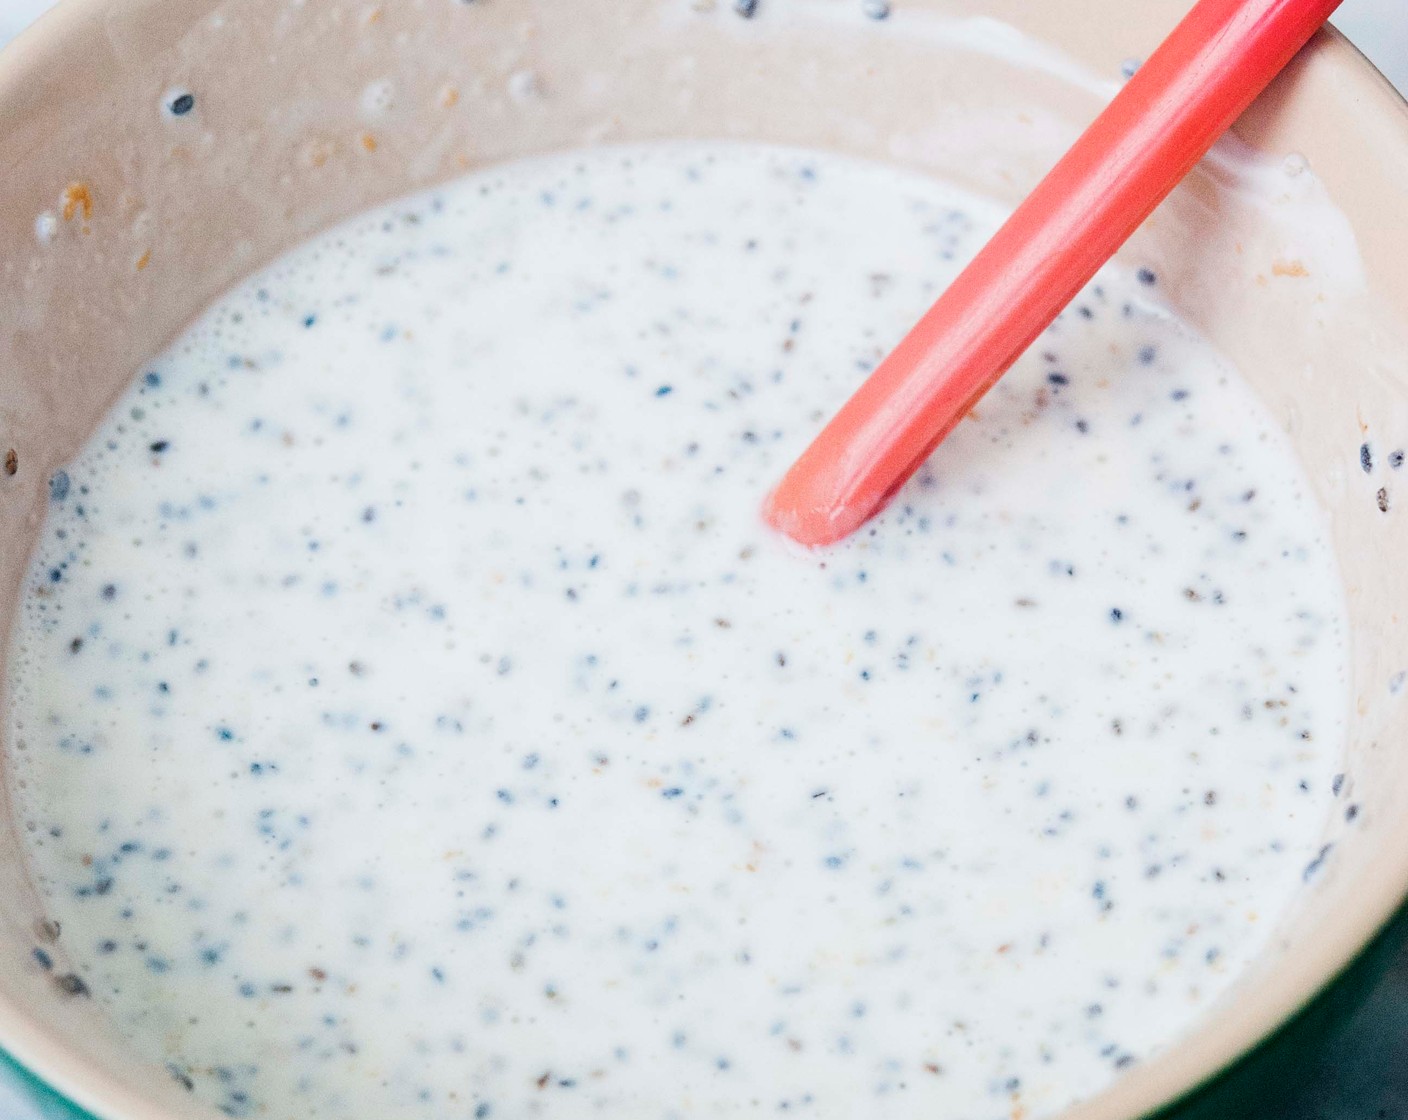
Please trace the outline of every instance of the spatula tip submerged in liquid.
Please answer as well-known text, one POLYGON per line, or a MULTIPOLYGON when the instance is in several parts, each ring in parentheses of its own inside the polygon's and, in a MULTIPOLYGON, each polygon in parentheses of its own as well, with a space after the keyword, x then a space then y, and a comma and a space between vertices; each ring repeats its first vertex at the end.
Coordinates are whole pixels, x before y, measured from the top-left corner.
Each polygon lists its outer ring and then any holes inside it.
POLYGON ((1194 166, 1336 9, 1342 0, 1200 0, 971 263, 815 439, 768 498, 762 513, 771 526, 805 546, 822 546, 842 540, 881 510, 915 470, 1194 166))

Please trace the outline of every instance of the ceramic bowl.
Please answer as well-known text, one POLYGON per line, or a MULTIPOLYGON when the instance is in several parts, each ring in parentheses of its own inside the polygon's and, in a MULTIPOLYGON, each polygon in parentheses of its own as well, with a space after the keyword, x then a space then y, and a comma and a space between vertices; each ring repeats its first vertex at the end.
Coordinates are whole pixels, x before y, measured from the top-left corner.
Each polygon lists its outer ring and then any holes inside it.
MULTIPOLYGON (((1180 15, 1186 0, 896 0, 891 19, 865 18, 858 0, 761 0, 752 20, 717 0, 68 0, 0 55, 0 596, 0 632, 9 632, 51 473, 79 447, 136 372, 223 289, 300 240, 366 207, 495 161, 566 147, 687 137, 769 141, 886 159, 1014 203, 1117 88, 1123 63, 1149 52, 1180 15), (171 111, 181 94, 192 96, 190 112, 171 111)), ((1130 1120, 1168 1109, 1181 1116, 1268 1115, 1261 1094, 1285 1082, 1307 1040, 1335 1017, 1398 936, 1408 879, 1408 580, 1408 469, 1396 472, 1390 452, 1408 446, 1408 106, 1339 35, 1323 32, 1236 127, 1236 138, 1202 166, 1136 237, 1128 251, 1156 264, 1181 313, 1236 362, 1292 439, 1328 519, 1347 592, 1351 625, 1350 732, 1327 853, 1251 976, 1192 1033, 1070 1113, 1070 1120, 1130 1120)), ((108 1120, 187 1120, 204 1114, 164 1071, 144 1067, 72 982, 63 938, 26 874, 19 837, 26 824, 6 811, 0 830, 0 1047, 72 1103, 108 1120)))

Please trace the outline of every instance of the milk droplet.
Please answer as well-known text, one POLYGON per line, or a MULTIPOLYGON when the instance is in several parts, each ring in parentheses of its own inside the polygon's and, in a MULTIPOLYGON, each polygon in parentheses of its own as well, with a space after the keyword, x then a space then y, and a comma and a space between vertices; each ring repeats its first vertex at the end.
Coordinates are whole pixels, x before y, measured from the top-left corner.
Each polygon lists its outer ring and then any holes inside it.
POLYGON ((531 70, 524 69, 516 71, 508 77, 508 90, 511 96, 520 102, 528 100, 538 95, 540 91, 537 75, 531 70))
POLYGON ((361 95, 361 108, 367 116, 385 116, 394 106, 394 87, 391 81, 384 79, 370 83, 365 87, 361 95))

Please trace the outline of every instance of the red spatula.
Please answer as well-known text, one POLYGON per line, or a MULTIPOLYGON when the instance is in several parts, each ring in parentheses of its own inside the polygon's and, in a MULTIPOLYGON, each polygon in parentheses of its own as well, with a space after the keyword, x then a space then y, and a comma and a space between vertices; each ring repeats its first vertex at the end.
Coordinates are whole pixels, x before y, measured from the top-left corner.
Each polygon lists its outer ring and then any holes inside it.
POLYGON ((1118 249, 1334 11, 1341 0, 1201 0, 964 271, 812 443, 765 502, 764 517, 776 528, 804 545, 820 546, 841 540, 878 512, 940 442, 1118 249))

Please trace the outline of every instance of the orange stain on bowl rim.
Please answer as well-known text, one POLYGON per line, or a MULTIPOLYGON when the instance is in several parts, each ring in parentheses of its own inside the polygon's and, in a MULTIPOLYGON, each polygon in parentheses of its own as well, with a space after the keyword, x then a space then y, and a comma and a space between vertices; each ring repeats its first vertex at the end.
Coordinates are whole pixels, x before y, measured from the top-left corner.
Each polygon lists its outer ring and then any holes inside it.
POLYGON ((91 218, 94 204, 91 188, 85 182, 77 181, 66 186, 62 195, 62 213, 64 220, 71 221, 81 210, 84 220, 91 218))

